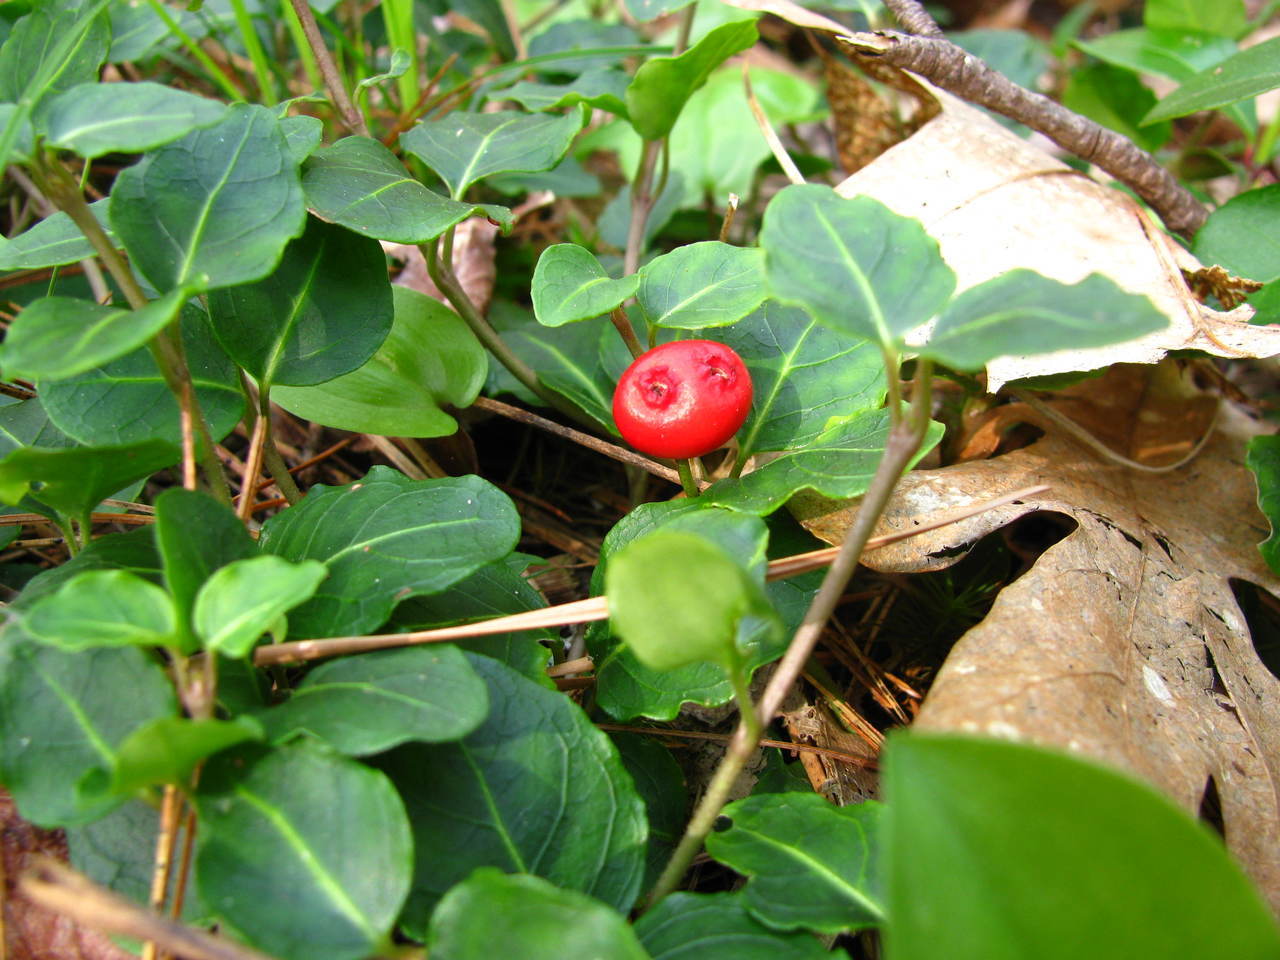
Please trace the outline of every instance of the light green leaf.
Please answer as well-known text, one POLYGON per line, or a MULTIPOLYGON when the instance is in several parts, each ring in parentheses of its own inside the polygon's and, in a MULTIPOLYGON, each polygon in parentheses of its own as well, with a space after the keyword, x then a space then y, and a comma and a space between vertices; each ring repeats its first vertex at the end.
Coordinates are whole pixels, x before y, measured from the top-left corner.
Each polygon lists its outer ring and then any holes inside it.
POLYGON ((843 198, 826 186, 792 185, 779 192, 766 209, 760 243, 764 249, 767 281, 771 294, 780 301, 798 306, 819 322, 849 336, 872 340, 889 349, 897 349, 904 335, 932 318, 948 302, 955 287, 955 275, 942 259, 936 241, 925 232, 919 221, 899 216, 871 197, 843 198))
POLYGON ((737 322, 760 306, 766 295, 763 266, 763 251, 757 248, 740 248, 716 240, 684 245, 649 262, 640 271, 640 284, 637 297, 649 324, 653 326, 686 329, 726 326, 737 322))
POLYGON ((1204 263, 1221 265, 1237 275, 1265 282, 1280 277, 1280 185, 1274 184, 1238 194, 1213 212, 1193 240, 1192 252, 1204 263))
POLYGON ((394 604, 407 596, 439 592, 511 551, 519 535, 519 519, 508 497, 478 476, 412 481, 386 467, 375 466, 363 480, 341 487, 313 486, 300 504, 275 515, 264 524, 259 544, 262 550, 295 562, 313 558, 327 565, 330 575, 320 586, 315 597, 290 614, 291 636, 353 635, 368 632, 385 622, 394 604))
MULTIPOLYGON (((21 109, 15 103, 0 104, 0 130, 6 131, 4 135, 11 140, 9 156, 12 161, 25 162, 30 160, 34 144, 34 131, 31 125, 28 112, 21 109)), ((0 243, 0 252, 6 248, 0 243)))
POLYGON ((1280 574, 1280 437, 1273 435, 1261 435, 1250 438, 1247 448, 1246 464, 1255 477, 1258 490, 1257 506, 1269 523, 1271 531, 1267 539, 1258 545, 1260 553, 1272 571, 1280 574))
POLYGON ((1234 39, 1246 32, 1247 22, 1244 0, 1146 0, 1143 10, 1143 22, 1147 28, 1155 30, 1186 31, 1200 31, 1234 39))
POLYGON ((158 290, 166 291, 182 285, 205 289, 251 282, 272 272, 289 240, 301 233, 306 217, 298 171, 277 119, 267 108, 248 104, 233 104, 219 123, 198 130, 149 154, 117 177, 111 194, 110 219, 135 265, 158 290))
POLYGON ((1011 270, 962 293, 944 309, 927 343, 917 352, 959 370, 976 371, 995 357, 1036 355, 1060 350, 1098 347, 1135 339, 1168 327, 1169 319, 1144 296, 1128 293, 1103 274, 1093 273, 1080 282, 1069 286, 1026 269, 1011 270))
POLYGON ((270 554, 231 562, 214 572, 198 591, 192 612, 192 626, 206 648, 231 658, 239 658, 247 655, 261 635, 269 630, 286 612, 313 596, 318 585, 329 573, 324 564, 311 560, 292 563, 270 554))
MULTIPOLYGON (((58 211, 13 239, 0 239, 0 270, 14 270, 33 269, 73 263, 96 254, 92 245, 65 213, 58 211)), ((88 205, 112 241, 116 238, 107 221, 108 198, 88 205)))
POLYGON ((464 321, 436 300, 398 284, 392 288, 394 307, 393 327, 372 358, 356 370, 313 387, 278 387, 272 391, 272 400, 301 418, 341 429, 392 436, 431 437, 453 434, 458 422, 441 407, 465 408, 472 403, 483 385, 487 371, 486 354, 464 321))
POLYGON ((302 732, 318 738, 344 754, 359 756, 379 753, 409 741, 444 742, 467 736, 481 723, 489 710, 488 689, 458 649, 452 645, 432 644, 423 646, 373 652, 328 662, 310 671, 286 702, 257 715, 272 742, 282 742, 302 732))
POLYGON ((27 583, 22 592, 10 605, 12 610, 27 610, 39 600, 53 593, 68 581, 84 572, 92 570, 126 570, 154 583, 161 582, 160 562, 156 552, 151 529, 141 526, 123 534, 109 534, 92 540, 89 545, 65 563, 38 574, 27 583))
MULTIPOLYGON (((0 49, 0 102, 16 102, 21 113, 29 113, 39 132, 44 133, 44 115, 52 98, 75 85, 94 81, 111 44, 110 24, 105 12, 106 2, 80 4, 47 3, 37 6, 15 23, 0 49)), ((7 162, 8 146, 0 150, 0 169, 7 162)), ((0 133, 0 142, 8 140, 8 136, 0 133)))
POLYGON ((26 611, 23 620, 24 630, 35 639, 71 651, 103 646, 147 646, 170 644, 174 639, 176 620, 173 605, 165 591, 142 578, 121 570, 98 570, 85 572, 69 580, 53 594, 42 599, 26 611))
POLYGON ((479 868, 444 896, 432 916, 426 944, 433 960, 489 960, 499 954, 518 956, 523 960, 559 960, 566 957, 598 957, 613 960, 649 960, 623 916, 601 902, 571 890, 562 889, 538 877, 527 875, 507 875, 494 868, 479 868))
POLYGON ((514 101, 529 111, 545 111, 573 107, 581 103, 624 117, 628 114, 624 95, 631 78, 624 71, 612 68, 600 67, 588 71, 567 84, 552 84, 523 80, 507 88, 487 94, 488 100, 514 101))
POLYGON ((1146 114, 1142 122, 1146 124, 1181 116, 1198 111, 1214 109, 1256 96, 1280 86, 1280 38, 1272 38, 1240 52, 1187 80, 1176 90, 1164 98, 1146 114))
POLYGON ((731 957, 735 960, 829 960, 832 956, 817 938, 809 934, 777 932, 754 918, 746 908, 742 893, 701 894, 678 892, 667 897, 637 920, 634 930, 653 960, 701 960, 708 957, 731 957))
MULTIPOLYGON (((109 778, 103 777, 102 787, 115 796, 128 796, 147 786, 163 784, 184 785, 197 764, 216 753, 246 741, 263 739, 262 727, 253 718, 241 717, 228 721, 213 719, 194 720, 185 717, 166 716, 153 719, 130 734, 119 746, 109 778)), ((93 785, 93 780, 86 780, 84 784, 93 785)))
POLYGON ((481 114, 454 112, 439 120, 421 121, 400 137, 403 147, 430 167, 449 187, 455 200, 460 199, 470 185, 491 174, 548 170, 559 162, 582 127, 585 117, 580 109, 573 109, 562 116, 505 111, 481 114))
POLYGON ((295 163, 301 164, 312 155, 321 142, 323 134, 323 123, 318 118, 306 115, 282 117, 279 125, 285 136, 290 153, 295 163))
POLYGON ((413 843, 402 802, 384 775, 312 742, 305 741, 269 750, 247 747, 206 764, 195 800, 199 820, 195 874, 202 901, 228 925, 255 946, 285 960, 356 960, 384 950, 409 887, 413 843), (281 909, 282 891, 287 895, 288 909, 281 909))
POLYGON ((459 203, 436 194, 411 177, 396 156, 378 141, 365 137, 353 136, 342 139, 330 147, 320 149, 307 161, 303 182, 308 207, 319 217, 374 239, 413 244, 434 240, 449 228, 475 215, 487 216, 509 231, 512 223, 511 212, 505 207, 459 203))
POLYGON ((809 929, 830 934, 883 925, 886 915, 879 881, 880 829, 883 808, 874 801, 837 807, 818 794, 791 792, 753 796, 726 806, 722 814, 732 823, 706 837, 708 854, 751 878, 743 891, 747 909, 760 921, 780 930, 809 929))
POLYGON ((609 313, 634 294, 641 279, 635 275, 617 280, 611 279, 594 255, 584 248, 572 243, 561 243, 545 248, 534 270, 531 289, 533 308, 539 322, 548 327, 558 327, 568 323, 591 319, 609 313))
POLYGON ((182 137, 197 128, 212 125, 222 118, 228 107, 222 103, 164 85, 144 81, 125 83, 86 83, 65 90, 49 102, 45 119, 48 137, 51 143, 90 158, 113 152, 136 153, 147 151, 182 137))
POLYGON ((141 346, 175 319, 188 296, 187 290, 177 289, 137 310, 99 305, 91 301, 67 297, 45 297, 27 306, 10 326, 0 350, 0 364, 6 376, 49 381, 63 379, 83 373, 105 364, 141 346))
POLYGON ((1275 919, 1217 837, 1159 793, 1128 776, 1075 758, 1012 742, 920 734, 891 739, 884 754, 886 808, 884 828, 889 949, 895 960, 936 960, 940 942, 951 960, 1022 960, 1030 949, 1039 960, 1075 960, 1084 955, 1112 960, 1135 957, 1206 956, 1265 958, 1280 955, 1280 938, 1275 919))
POLYGON ((670 133, 689 97, 707 81, 713 70, 731 56, 752 46, 759 39, 754 20, 740 20, 717 27, 691 48, 678 56, 652 58, 640 67, 626 92, 626 101, 631 122, 641 137, 647 140, 659 140, 670 133))
POLYGON ((50 507, 70 517, 81 517, 106 498, 130 484, 178 461, 182 453, 177 446, 159 438, 115 446, 50 449, 26 447, 15 450, 0 461, 0 501, 15 506, 28 492, 50 507))

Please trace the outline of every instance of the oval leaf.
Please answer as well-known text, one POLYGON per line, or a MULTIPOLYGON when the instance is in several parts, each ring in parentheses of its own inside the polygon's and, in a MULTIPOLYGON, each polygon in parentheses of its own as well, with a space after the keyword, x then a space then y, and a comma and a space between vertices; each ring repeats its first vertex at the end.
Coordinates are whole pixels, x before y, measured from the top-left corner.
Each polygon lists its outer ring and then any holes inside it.
POLYGON ((760 249, 736 247, 716 240, 682 246, 649 262, 640 272, 638 300, 650 325, 660 327, 696 329, 734 324, 759 307, 766 295, 763 271, 763 253, 760 249))
MULTIPOLYGON (((64 212, 56 212, 13 239, 0 239, 0 270, 16 270, 42 268, 72 263, 96 255, 93 246, 71 219, 64 212)), ((114 232, 107 221, 109 198, 89 204, 90 209, 111 240, 115 240, 114 232)))
POLYGON ((180 138, 194 129, 218 122, 228 108, 222 103, 164 85, 143 81, 124 83, 96 83, 82 84, 67 90, 51 100, 46 117, 47 135, 51 143, 90 158, 113 152, 140 153, 180 138))
POLYGON ((531 290, 534 312, 540 324, 550 327, 558 327, 568 323, 586 320, 609 313, 634 294, 640 281, 638 275, 616 280, 611 279, 594 255, 578 244, 562 243, 553 245, 544 250, 534 270, 531 290))
POLYGON ((1272 38, 1239 52, 1189 79, 1153 107, 1142 120, 1145 125, 1199 111, 1219 108, 1266 92, 1280 86, 1280 69, 1276 66, 1280 55, 1280 38, 1272 38))
POLYGON ((679 892, 668 896, 635 923, 635 932, 653 960, 700 960, 705 957, 730 956, 738 960, 828 960, 833 956, 816 937, 802 933, 779 933, 756 920, 744 905, 742 894, 733 893, 699 894, 679 892))
POLYGON ((167 716, 152 720, 130 734, 118 747, 109 783, 110 794, 122 797, 132 796, 144 787, 162 784, 184 785, 197 764, 216 753, 249 740, 262 740, 262 727, 252 718, 241 717, 230 721, 211 719, 193 720, 185 717, 167 716))
POLYGON ((141 578, 122 570, 101 570, 84 572, 70 580, 54 593, 33 605, 24 616, 24 628, 35 639, 69 650, 81 650, 99 646, 154 645, 172 643, 176 627, 176 620, 172 603, 164 590, 141 578))
POLYGON ((233 561, 211 575, 198 592, 192 612, 192 626, 206 648, 231 658, 239 658, 247 655, 261 635, 271 629, 286 612, 311 597, 328 572, 324 564, 312 560, 292 563, 270 555, 233 561))

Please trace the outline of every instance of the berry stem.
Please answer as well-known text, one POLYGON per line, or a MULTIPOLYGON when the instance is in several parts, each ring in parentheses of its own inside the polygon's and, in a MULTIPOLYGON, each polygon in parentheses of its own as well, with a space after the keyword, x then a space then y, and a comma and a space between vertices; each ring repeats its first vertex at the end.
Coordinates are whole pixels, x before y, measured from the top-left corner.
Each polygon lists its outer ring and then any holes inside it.
POLYGON ((624 310, 620 306, 614 308, 610 314, 611 320, 634 358, 638 358, 644 351, 624 310))
POLYGON ((677 470, 684 490, 687 497, 696 497, 700 495, 700 489, 694 477, 692 466, 692 459, 680 459, 676 461, 677 470))

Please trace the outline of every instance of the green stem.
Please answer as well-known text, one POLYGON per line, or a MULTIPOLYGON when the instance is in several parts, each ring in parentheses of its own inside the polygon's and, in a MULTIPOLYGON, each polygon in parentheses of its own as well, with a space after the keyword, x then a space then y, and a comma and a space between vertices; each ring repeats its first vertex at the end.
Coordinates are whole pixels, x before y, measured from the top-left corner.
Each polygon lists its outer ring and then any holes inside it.
POLYGON ((381 0, 380 7, 389 42, 392 49, 404 49, 411 59, 409 69, 396 82, 402 109, 406 109, 416 101, 419 87, 419 65, 417 53, 417 38, 413 22, 413 0, 381 0))
MULTIPOLYGON (((274 436, 270 416, 270 383, 259 387, 257 399, 257 416, 265 419, 264 427, 265 433, 262 455, 264 465, 284 497, 291 506, 302 500, 303 494, 291 475, 285 462, 274 442, 274 436)), ((242 371, 241 376, 242 389, 250 403, 254 402, 247 374, 242 371)))
POLYGON ((266 104, 275 104, 279 99, 274 76, 257 32, 246 6, 244 0, 231 0, 231 5, 240 35, 256 74, 260 95, 266 104))
POLYGON ((610 314, 610 318, 634 358, 638 358, 644 351, 624 310, 620 307, 615 307, 610 314))
POLYGON ((675 461, 680 480, 687 497, 696 497, 700 495, 700 490, 693 474, 691 460, 687 459, 679 459, 675 461))

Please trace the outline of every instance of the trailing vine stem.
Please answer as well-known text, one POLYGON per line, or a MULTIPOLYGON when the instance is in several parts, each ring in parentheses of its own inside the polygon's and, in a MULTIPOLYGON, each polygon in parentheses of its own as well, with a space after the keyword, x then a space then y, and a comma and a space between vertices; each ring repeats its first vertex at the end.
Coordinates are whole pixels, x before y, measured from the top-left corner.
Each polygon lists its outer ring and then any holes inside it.
MULTIPOLYGON (((761 732, 772 720, 786 694, 800 674, 854 572, 863 551, 898 482, 921 447, 930 422, 932 363, 922 359, 917 366, 910 411, 904 415, 900 406, 890 408, 891 425, 884 452, 853 523, 804 618, 753 710, 743 715, 725 753, 672 856, 646 900, 644 909, 649 909, 675 890, 729 798, 735 780, 758 746, 761 732)), ((891 381, 898 376, 897 363, 889 363, 886 372, 891 381)))

